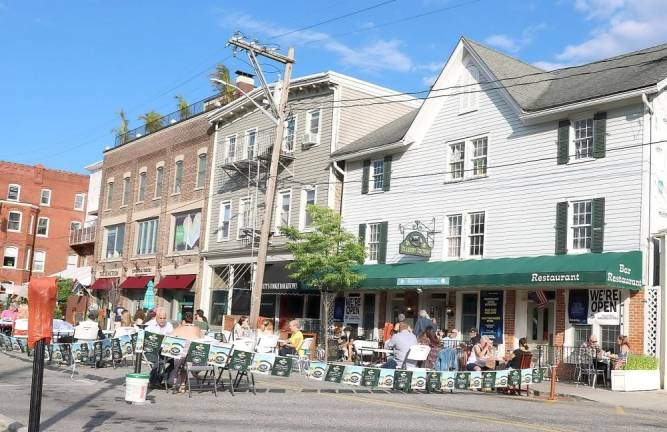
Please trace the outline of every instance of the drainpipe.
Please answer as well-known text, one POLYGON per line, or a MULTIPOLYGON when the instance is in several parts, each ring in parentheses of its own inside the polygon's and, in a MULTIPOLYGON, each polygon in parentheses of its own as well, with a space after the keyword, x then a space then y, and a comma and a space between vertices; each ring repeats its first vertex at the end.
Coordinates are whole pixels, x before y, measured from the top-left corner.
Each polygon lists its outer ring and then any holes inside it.
POLYGON ((336 161, 332 161, 332 166, 342 177, 341 193, 339 207, 339 215, 343 216, 342 215, 342 211, 343 197, 344 189, 345 171, 344 171, 338 166, 338 162, 336 161))
MULTIPOLYGON (((652 243, 651 227, 652 215, 652 186, 653 182, 652 175, 652 156, 653 152, 652 141, 652 120, 654 111, 646 93, 642 93, 642 100, 645 108, 649 115, 649 146, 648 144, 649 152, 649 160, 648 175, 649 179, 648 196, 648 218, 647 227, 648 235, 646 240, 647 244, 646 248, 647 252, 647 258, 651 251, 652 243)), ((649 276, 651 273, 650 260, 646 258, 646 268, 647 282, 649 282, 649 276)))

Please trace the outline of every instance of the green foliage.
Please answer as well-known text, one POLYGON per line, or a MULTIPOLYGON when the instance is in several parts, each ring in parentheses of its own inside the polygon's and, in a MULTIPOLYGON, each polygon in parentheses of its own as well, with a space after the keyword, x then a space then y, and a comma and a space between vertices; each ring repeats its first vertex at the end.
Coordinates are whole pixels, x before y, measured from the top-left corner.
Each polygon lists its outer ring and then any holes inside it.
POLYGON ((363 280, 364 276, 352 270, 353 265, 363 264, 365 256, 364 246, 359 243, 355 235, 343 229, 341 225, 341 217, 328 207, 321 207, 310 205, 306 208, 313 221, 312 230, 303 233, 293 227, 280 227, 281 232, 288 238, 287 247, 295 259, 286 266, 291 272, 290 276, 308 286, 328 291, 336 291, 353 286, 363 280))
POLYGON ((628 358, 626 363, 623 367, 624 370, 656 370, 658 367, 658 360, 656 357, 647 355, 630 355, 628 358))
POLYGON ((62 319, 64 315, 63 311, 66 307, 67 301, 72 293, 73 284, 73 280, 69 279, 58 279, 57 283, 57 287, 56 308, 54 314, 54 319, 62 319))
POLYGON ((120 123, 118 128, 112 129, 112 133, 116 134, 117 136, 121 136, 122 142, 125 143, 127 139, 127 135, 129 123, 125 115, 124 110, 121 109, 118 113, 120 119, 120 123))
MULTIPOLYGON (((218 92, 222 97, 224 104, 231 102, 235 98, 236 94, 236 90, 232 87, 215 81, 211 81, 212 84, 216 92, 218 92)), ((211 74, 211 78, 217 79, 228 83, 232 84, 229 70, 224 64, 219 64, 215 66, 215 71, 211 74)))
POLYGON ((153 110, 137 118, 145 123, 146 129, 148 133, 154 133, 162 128, 161 118, 164 117, 159 113, 153 110))
POLYGON ((182 95, 178 95, 174 97, 178 100, 177 105, 177 110, 179 111, 180 119, 183 120, 188 118, 191 114, 190 106, 182 95))

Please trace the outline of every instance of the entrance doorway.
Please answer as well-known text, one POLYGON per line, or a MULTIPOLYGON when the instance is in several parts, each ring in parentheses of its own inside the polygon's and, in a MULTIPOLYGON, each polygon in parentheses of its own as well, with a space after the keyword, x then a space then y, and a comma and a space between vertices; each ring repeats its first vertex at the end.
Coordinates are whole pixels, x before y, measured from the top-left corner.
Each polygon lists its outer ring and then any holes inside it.
POLYGON ((555 307, 553 301, 549 301, 547 305, 543 308, 539 308, 536 302, 529 300, 527 306, 527 322, 526 337, 529 344, 553 344, 555 307))

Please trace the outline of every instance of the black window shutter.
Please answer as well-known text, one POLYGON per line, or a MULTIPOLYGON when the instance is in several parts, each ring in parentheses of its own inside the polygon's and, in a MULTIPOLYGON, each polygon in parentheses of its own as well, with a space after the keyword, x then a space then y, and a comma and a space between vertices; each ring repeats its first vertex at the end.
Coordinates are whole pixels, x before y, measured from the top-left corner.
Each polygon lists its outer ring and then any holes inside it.
POLYGON ((383 176, 383 191, 389 191, 390 189, 391 172, 392 166, 392 156, 390 155, 384 157, 383 170, 384 175, 383 176))
POLYGON ((367 194, 369 190, 369 183, 370 167, 371 161, 369 160, 364 160, 363 163, 363 169, 362 180, 361 193, 363 194, 367 194))
POLYGON ((555 254, 558 255, 562 255, 567 253, 567 226, 568 206, 568 202, 557 202, 556 223, 556 231, 555 254))
POLYGON ((592 210, 592 229, 591 252, 595 253, 599 253, 603 252, 604 236, 605 214, 605 198, 597 198, 593 199, 592 210))
POLYGON ((359 224, 359 242, 363 247, 365 244, 366 228, 366 224, 359 224))
POLYGON ((379 245, 377 257, 377 261, 380 265, 386 263, 387 242, 388 226, 388 222, 381 222, 379 228, 379 245))
POLYGON ((558 122, 557 159, 557 164, 567 164, 569 160, 569 144, 570 120, 562 120, 558 122))
POLYGON ((606 155, 606 130, 607 112, 599 112, 594 115, 593 134, 593 158, 604 158, 606 155))

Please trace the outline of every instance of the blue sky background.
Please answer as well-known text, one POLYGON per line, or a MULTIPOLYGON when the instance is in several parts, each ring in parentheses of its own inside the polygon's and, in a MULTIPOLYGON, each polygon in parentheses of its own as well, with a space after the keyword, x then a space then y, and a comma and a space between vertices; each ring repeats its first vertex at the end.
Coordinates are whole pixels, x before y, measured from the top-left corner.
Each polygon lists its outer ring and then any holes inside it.
MULTIPOLYGON (((582 63, 628 51, 667 42, 667 11, 662 0, 394 0, 369 11, 282 37, 276 35, 379 4, 383 0, 297 1, 150 1, 54 0, 46 1, 0 0, 0 159, 31 164, 42 163, 48 167, 83 172, 84 166, 101 159, 104 147, 113 145, 112 129, 118 125, 117 111, 124 108, 132 128, 142 125, 137 117, 153 108, 163 114, 176 110, 174 95, 182 95, 191 103, 213 94, 207 77, 216 63, 223 62, 232 70, 251 70, 243 56, 236 60, 224 43, 237 30, 265 42, 278 44, 285 52, 288 45, 295 46, 297 62, 293 77, 330 69, 401 91, 426 90, 462 34, 547 69, 582 63), (433 12, 420 18, 409 17, 433 12)), ((269 79, 275 79, 275 67, 265 67, 269 79)))

